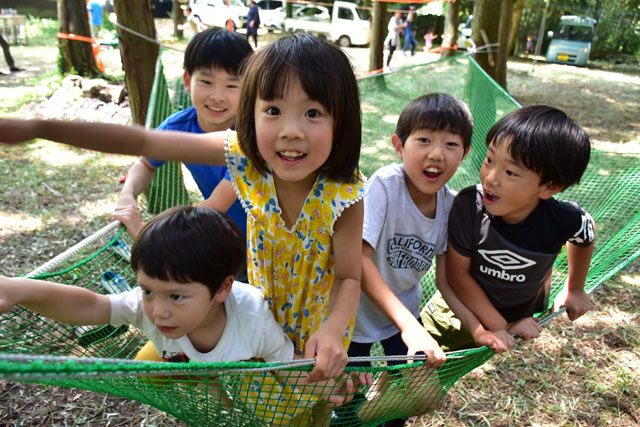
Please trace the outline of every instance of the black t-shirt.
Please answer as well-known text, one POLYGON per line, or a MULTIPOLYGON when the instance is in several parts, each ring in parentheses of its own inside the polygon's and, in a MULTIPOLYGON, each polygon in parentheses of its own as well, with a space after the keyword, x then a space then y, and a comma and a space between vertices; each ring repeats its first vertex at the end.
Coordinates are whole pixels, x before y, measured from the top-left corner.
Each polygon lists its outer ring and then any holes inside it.
POLYGON ((552 266, 563 245, 568 241, 582 247, 590 246, 594 239, 594 225, 590 215, 573 202, 551 199, 541 200, 535 210, 523 221, 517 224, 508 224, 485 211, 483 200, 482 187, 478 185, 462 190, 455 199, 449 217, 449 242, 457 252, 471 259, 470 273, 487 295, 496 308, 509 323, 530 316, 545 309, 547 305, 552 266))

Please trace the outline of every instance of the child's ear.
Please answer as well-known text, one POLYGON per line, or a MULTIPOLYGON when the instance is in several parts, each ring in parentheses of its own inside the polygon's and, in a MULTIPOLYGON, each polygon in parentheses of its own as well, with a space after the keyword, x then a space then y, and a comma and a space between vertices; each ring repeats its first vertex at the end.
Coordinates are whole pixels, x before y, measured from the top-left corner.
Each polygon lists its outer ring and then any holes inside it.
POLYGON ((220 303, 224 302, 224 301, 230 293, 232 289, 232 285, 235 279, 234 275, 230 275, 225 277, 222 282, 217 292, 214 297, 215 300, 220 303))
POLYGON ((190 87, 191 83, 191 77, 190 73, 186 70, 184 70, 183 77, 183 82, 187 93, 190 93, 191 89, 190 87))
POLYGON ((403 147, 402 142, 400 138, 397 134, 393 134, 392 137, 392 143, 397 154, 399 158, 403 159, 403 147))
POLYGON ((542 188, 539 197, 542 199, 548 199, 557 194, 558 193, 564 189, 560 186, 549 183, 542 186, 540 187, 542 188))

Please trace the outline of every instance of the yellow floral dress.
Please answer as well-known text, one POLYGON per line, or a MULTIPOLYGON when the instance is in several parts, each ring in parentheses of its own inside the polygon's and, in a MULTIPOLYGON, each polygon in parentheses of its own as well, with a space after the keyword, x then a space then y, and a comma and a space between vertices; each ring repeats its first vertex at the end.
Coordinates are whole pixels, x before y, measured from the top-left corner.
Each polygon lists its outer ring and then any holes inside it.
MULTIPOLYGON (((249 282, 264 292, 277 321, 291 339, 298 354, 303 355, 306 341, 327 320, 330 295, 335 276, 332 240, 334 224, 344 210, 364 197, 364 178, 360 175, 355 183, 343 183, 332 181, 320 174, 313 187, 294 226, 288 230, 282 219, 272 174, 268 173, 262 174, 255 169, 239 147, 235 132, 230 132, 226 144, 227 166, 235 189, 247 214, 247 232, 248 254, 247 266, 249 282)), ((346 349, 351 340, 355 318, 355 314, 342 341, 346 349)))

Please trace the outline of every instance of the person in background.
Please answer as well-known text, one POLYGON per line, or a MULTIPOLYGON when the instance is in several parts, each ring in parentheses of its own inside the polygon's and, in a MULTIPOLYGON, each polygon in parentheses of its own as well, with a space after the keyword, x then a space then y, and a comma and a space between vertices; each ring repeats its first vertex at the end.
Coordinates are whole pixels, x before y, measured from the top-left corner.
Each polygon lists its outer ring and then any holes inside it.
POLYGON ((425 43, 424 48, 425 52, 429 52, 432 47, 433 44, 433 40, 437 38, 438 36, 435 32, 434 28, 430 27, 424 37, 425 41, 425 43))
MULTIPOLYGON (((15 66, 15 63, 10 51, 10 47, 8 42, 4 38, 2 32, 2 28, 0 28, 0 45, 2 48, 6 62, 9 67, 10 72, 18 72, 23 70, 15 66)), ((0 75, 3 75, 5 73, 0 72, 0 75)))
POLYGON ((90 18, 91 34, 94 39, 98 39, 100 34, 103 16, 102 14, 103 10, 101 4, 95 0, 87 0, 87 11, 89 12, 90 18))
POLYGON ((404 33, 405 42, 403 50, 403 55, 406 56, 407 49, 411 46, 411 56, 415 56, 416 43, 417 45, 412 26, 413 21, 415 17, 415 11, 411 10, 408 15, 404 22, 405 26, 404 33))
POLYGON ((385 40, 384 44, 388 46, 389 52, 387 59, 386 64, 387 69, 390 69, 390 62, 392 57, 395 50, 400 44, 400 39, 402 30, 406 27, 406 23, 403 20, 403 15, 400 10, 396 10, 394 14, 390 19, 388 25, 388 34, 385 40))
POLYGON ((247 31, 246 36, 248 40, 251 35, 253 38, 255 47, 257 48, 258 29, 260 25, 259 9, 254 0, 250 0, 250 8, 247 17, 247 31))

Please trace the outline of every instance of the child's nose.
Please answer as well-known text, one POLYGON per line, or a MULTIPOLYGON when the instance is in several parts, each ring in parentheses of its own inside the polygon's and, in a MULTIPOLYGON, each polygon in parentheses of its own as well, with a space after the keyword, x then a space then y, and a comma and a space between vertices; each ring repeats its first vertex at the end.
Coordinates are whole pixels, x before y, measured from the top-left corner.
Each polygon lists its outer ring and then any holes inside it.
POLYGON ((214 85, 209 92, 209 98, 219 101, 219 100, 223 100, 225 97, 225 93, 224 89, 220 87, 215 86, 214 85))
POLYGON ((283 125, 280 133, 282 138, 291 139, 289 140, 298 139, 302 139, 304 136, 302 129, 299 122, 296 118, 288 118, 283 121, 283 125))
POLYGON ((443 149, 441 145, 442 144, 439 144, 435 143, 431 145, 431 148, 429 152, 429 158, 436 160, 438 160, 442 159, 443 155, 443 149))
POLYGON ((485 180, 490 184, 494 186, 498 185, 499 184, 498 179, 497 180, 498 175, 495 170, 495 168, 491 168, 486 172, 485 176, 485 180))
POLYGON ((153 306, 153 313, 154 317, 159 318, 166 318, 168 317, 170 312, 169 311, 166 306, 166 305, 161 302, 155 302, 153 306))

